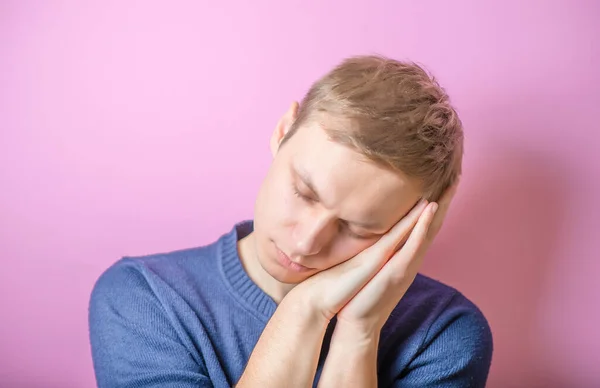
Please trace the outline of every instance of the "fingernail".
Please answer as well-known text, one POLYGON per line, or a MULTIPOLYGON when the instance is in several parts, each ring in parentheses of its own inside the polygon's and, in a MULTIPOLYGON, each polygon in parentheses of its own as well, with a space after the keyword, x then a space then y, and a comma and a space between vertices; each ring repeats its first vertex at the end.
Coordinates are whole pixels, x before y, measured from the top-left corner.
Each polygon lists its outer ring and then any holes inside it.
POLYGON ((438 205, 437 203, 433 203, 431 207, 431 208, 432 215, 436 215, 435 214, 438 209, 438 205))

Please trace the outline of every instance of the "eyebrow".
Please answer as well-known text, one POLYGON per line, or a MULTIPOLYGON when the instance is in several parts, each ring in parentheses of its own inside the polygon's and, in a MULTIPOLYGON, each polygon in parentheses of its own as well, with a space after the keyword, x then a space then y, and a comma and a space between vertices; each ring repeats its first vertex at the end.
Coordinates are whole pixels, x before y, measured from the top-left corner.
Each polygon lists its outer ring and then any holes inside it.
MULTIPOLYGON (((320 201, 320 197, 318 191, 317 191, 313 182, 307 172, 301 168, 292 164, 292 169, 294 172, 314 195, 315 195, 316 199, 320 201)), ((376 231, 383 230, 383 226, 378 223, 361 222, 357 221, 352 221, 340 219, 341 222, 354 225, 366 230, 368 230, 373 233, 376 231)))

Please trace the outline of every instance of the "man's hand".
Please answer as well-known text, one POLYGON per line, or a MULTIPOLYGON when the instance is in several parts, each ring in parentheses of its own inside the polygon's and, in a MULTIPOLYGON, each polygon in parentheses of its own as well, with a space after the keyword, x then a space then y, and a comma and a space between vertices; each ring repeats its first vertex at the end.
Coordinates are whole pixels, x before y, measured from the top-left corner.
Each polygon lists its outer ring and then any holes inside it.
POLYGON ((438 204, 421 201, 404 217, 374 244, 347 261, 315 275, 301 283, 293 289, 289 296, 305 300, 306 304, 329 319, 338 314, 338 325, 343 321, 367 329, 381 326, 404 294, 414 279, 426 250, 441 227, 451 201, 457 189, 457 183, 446 191, 438 204))
POLYGON ((456 184, 446 191, 439 204, 419 204, 375 245, 380 245, 373 251, 382 253, 392 251, 389 255, 371 259, 381 261, 381 257, 390 259, 384 262, 380 269, 368 282, 337 314, 338 321, 332 338, 329 352, 319 382, 319 387, 351 386, 356 387, 374 387, 378 385, 377 368, 377 359, 380 331, 389 316, 414 280, 425 252, 440 229, 457 187, 456 184))
POLYGON ((457 182, 447 190, 438 203, 431 203, 421 212, 410 212, 405 223, 406 227, 402 227, 394 237, 399 237, 406 242, 393 255, 373 278, 361 289, 359 293, 338 312, 338 325, 350 325, 358 330, 378 333, 395 307, 413 282, 421 265, 423 257, 441 228, 458 186, 457 182), (408 225, 415 225, 409 230, 408 225))

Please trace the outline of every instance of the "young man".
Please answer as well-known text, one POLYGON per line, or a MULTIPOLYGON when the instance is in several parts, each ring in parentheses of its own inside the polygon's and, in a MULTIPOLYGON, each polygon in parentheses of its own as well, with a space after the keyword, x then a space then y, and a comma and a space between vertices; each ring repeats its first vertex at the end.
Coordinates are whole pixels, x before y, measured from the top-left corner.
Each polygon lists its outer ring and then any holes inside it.
POLYGON ((417 272, 426 250, 440 228, 458 184, 463 154, 462 125, 442 88, 417 65, 374 56, 349 57, 313 85, 299 106, 295 102, 276 125, 271 141, 274 159, 256 199, 254 219, 240 222, 210 245, 174 252, 121 259, 100 276, 92 293, 90 307, 90 333, 95 372, 99 387, 309 387, 484 387, 488 374, 493 348, 491 330, 481 311, 458 291, 417 272))

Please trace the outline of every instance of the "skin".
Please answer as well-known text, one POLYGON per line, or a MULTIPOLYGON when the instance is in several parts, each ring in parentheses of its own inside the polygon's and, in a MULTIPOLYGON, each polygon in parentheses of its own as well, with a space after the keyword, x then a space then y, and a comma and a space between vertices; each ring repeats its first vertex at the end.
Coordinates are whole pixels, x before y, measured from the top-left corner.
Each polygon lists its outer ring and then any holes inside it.
POLYGON ((326 133, 319 124, 313 123, 301 128, 280 148, 279 144, 295 119, 298 104, 293 104, 277 124, 271 139, 271 149, 274 159, 258 193, 254 211, 254 231, 239 242, 240 257, 245 268, 254 282, 278 303, 293 287, 316 273, 326 270, 346 261, 373 244, 413 207, 420 198, 419 184, 400 173, 388 170, 374 164, 361 154, 328 139, 326 133), (281 249, 292 261, 312 269, 301 273, 291 271, 278 263, 276 249, 281 249), (304 181, 312 181, 313 191, 304 181))
POLYGON ((458 185, 450 187, 437 204, 419 200, 418 183, 371 163, 358 153, 328 140, 321 126, 313 123, 302 128, 283 146, 278 146, 296 117, 297 104, 293 104, 279 122, 272 137, 271 146, 274 153, 274 161, 260 190, 255 208, 255 231, 240 242, 238 248, 242 262, 250 277, 279 303, 256 345, 236 387, 304 387, 312 385, 325 331, 332 316, 337 315, 338 321, 319 383, 320 387, 348 386, 359 387, 377 387, 377 352, 381 328, 416 276, 424 255, 442 224, 458 185), (301 272, 293 271, 277 262, 277 247, 285 252, 291 260, 310 268, 301 272), (313 184, 315 192, 311 193, 296 173, 300 168, 313 184), (368 229, 357 227, 356 222, 380 225, 368 229), (296 186, 301 195, 295 196, 296 186))

